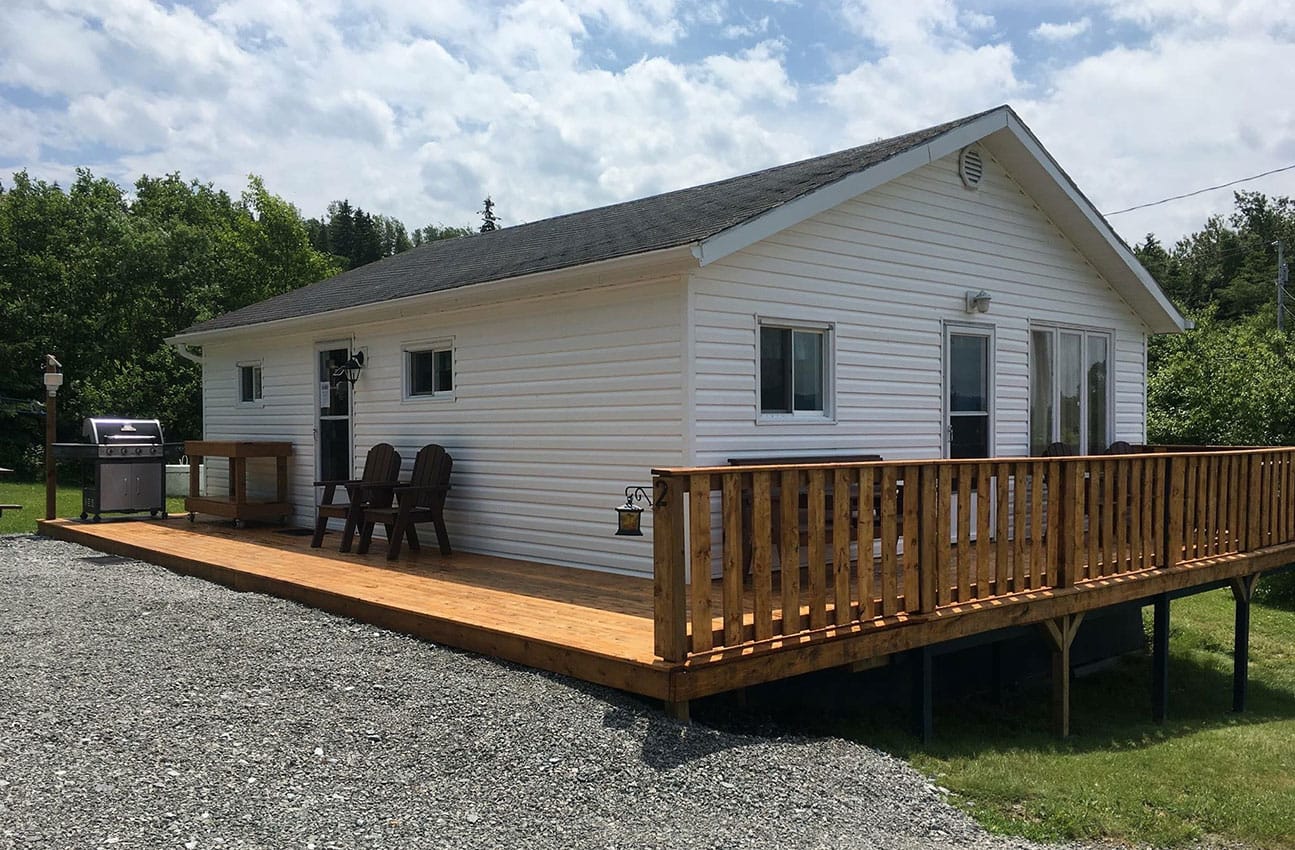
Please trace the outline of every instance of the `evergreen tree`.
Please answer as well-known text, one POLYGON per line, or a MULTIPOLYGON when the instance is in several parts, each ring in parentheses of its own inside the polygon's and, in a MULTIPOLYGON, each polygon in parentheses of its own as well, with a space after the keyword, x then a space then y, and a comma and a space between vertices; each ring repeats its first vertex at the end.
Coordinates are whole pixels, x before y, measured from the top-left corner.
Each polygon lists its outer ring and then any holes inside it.
POLYGON ((482 224, 480 225, 479 232, 484 233, 499 230, 498 219, 494 212, 494 203, 491 197, 487 196, 483 203, 483 210, 479 211, 482 217, 482 224))

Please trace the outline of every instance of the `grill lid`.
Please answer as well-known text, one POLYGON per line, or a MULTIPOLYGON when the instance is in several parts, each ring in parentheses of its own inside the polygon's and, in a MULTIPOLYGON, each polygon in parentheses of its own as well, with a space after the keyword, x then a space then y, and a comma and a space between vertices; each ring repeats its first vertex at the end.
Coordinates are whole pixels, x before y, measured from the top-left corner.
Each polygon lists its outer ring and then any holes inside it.
POLYGON ((159 420, 128 419, 91 417, 83 421, 82 436, 87 442, 99 444, 162 444, 164 435, 159 420))

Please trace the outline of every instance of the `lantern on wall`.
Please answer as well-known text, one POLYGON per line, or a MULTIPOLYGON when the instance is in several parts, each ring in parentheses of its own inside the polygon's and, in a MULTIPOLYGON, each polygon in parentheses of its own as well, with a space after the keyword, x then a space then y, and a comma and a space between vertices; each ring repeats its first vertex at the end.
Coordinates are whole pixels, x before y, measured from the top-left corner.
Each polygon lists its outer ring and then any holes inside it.
POLYGON ((631 485, 625 488, 625 504, 616 507, 618 518, 618 529, 615 536, 644 536, 641 527, 641 520, 643 509, 639 503, 646 506, 652 503, 644 487, 631 485))

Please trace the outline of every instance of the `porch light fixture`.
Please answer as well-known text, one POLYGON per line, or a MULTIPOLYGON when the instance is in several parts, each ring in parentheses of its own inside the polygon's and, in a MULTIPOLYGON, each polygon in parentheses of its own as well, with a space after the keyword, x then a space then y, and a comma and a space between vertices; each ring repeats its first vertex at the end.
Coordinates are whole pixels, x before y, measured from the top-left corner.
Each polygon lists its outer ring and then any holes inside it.
POLYGON ((993 297, 986 291, 982 289, 978 291, 967 291, 965 294, 965 311, 970 314, 973 313, 979 313, 983 314, 988 312, 993 297))
POLYGON ((332 371, 332 377, 335 384, 343 378, 348 381, 352 389, 365 365, 365 357, 363 351, 357 351, 344 363, 332 371))
POLYGON ((644 487, 631 485, 625 488, 626 502, 616 508, 618 519, 618 529, 615 536, 644 536, 641 527, 641 516, 644 510, 638 503, 649 506, 652 502, 644 487))
POLYGON ((61 363, 52 355, 46 355, 43 370, 43 381, 48 397, 55 397, 65 378, 61 372, 61 363))

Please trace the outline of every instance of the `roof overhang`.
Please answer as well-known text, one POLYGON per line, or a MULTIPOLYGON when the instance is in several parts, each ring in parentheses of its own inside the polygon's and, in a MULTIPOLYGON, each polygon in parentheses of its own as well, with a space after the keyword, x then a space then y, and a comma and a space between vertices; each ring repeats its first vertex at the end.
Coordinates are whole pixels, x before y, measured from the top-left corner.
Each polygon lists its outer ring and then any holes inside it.
POLYGON ((701 241, 693 250, 700 265, 705 266, 886 183, 976 143, 982 144, 1004 167, 1153 333, 1176 333, 1190 327, 1130 249, 1011 109, 1003 106, 895 156, 701 241))
POLYGON ((521 276, 482 282, 443 290, 323 312, 209 330, 178 334, 163 340, 170 345, 199 345, 207 341, 257 335, 270 331, 286 333, 304 332, 324 328, 394 320, 433 310, 441 312, 529 298, 537 298, 594 288, 631 284, 652 279, 667 278, 696 268, 698 264, 689 245, 684 245, 521 276))

